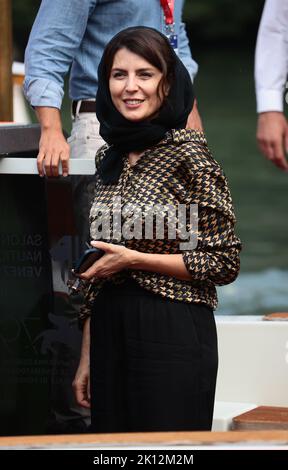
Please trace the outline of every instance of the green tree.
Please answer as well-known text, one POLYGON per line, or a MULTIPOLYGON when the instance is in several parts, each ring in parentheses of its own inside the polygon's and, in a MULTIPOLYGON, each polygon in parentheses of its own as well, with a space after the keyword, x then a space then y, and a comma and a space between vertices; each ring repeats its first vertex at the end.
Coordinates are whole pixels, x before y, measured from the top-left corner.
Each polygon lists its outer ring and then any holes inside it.
POLYGON ((186 0, 184 11, 184 19, 187 25, 187 29, 194 41, 209 42, 235 40, 240 41, 248 42, 255 36, 265 0, 242 0, 240 3, 239 0, 186 0))
POLYGON ((41 0, 13 0, 12 3, 13 25, 13 31, 14 53, 14 59, 17 60, 23 61, 24 52, 28 39, 31 28, 40 5, 41 0))

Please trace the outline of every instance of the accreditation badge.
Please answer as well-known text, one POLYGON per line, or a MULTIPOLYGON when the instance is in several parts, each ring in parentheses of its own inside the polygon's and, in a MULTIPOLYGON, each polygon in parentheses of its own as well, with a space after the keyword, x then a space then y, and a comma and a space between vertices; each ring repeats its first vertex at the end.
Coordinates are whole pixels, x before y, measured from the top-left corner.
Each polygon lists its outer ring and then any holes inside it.
POLYGON ((171 45, 177 54, 178 50, 178 37, 175 33, 174 35, 170 35, 168 38, 171 45))
POLYGON ((166 24, 165 31, 167 37, 171 46, 172 46, 176 53, 177 55, 178 53, 178 36, 179 35, 175 34, 175 29, 174 24, 166 24))

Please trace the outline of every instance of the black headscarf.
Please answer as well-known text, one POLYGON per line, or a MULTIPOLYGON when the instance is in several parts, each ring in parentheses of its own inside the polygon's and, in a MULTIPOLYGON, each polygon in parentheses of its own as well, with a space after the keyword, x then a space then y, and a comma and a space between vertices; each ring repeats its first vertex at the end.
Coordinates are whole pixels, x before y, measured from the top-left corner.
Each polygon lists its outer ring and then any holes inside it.
POLYGON ((98 169, 99 175, 104 184, 116 184, 123 169, 123 159, 121 158, 124 153, 135 151, 142 151, 156 144, 162 140, 168 130, 173 129, 185 128, 188 117, 193 107, 194 97, 192 82, 188 72, 182 62, 171 47, 175 59, 174 82, 170 88, 168 95, 158 113, 157 117, 150 121, 133 122, 128 120, 120 114, 113 104, 111 98, 109 88, 109 80, 107 79, 103 57, 100 62, 98 69, 98 89, 96 97, 96 114, 100 124, 100 134, 105 141, 111 146, 107 151, 98 169))

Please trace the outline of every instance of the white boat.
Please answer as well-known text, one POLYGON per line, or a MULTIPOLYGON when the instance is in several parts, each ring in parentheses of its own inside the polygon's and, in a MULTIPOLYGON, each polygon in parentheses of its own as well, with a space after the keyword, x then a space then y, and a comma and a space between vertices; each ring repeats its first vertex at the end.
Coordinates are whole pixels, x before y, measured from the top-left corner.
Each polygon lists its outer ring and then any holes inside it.
POLYGON ((219 353, 219 366, 216 391, 216 399, 212 431, 227 431, 233 427, 233 417, 260 406, 288 407, 288 322, 280 319, 273 321, 266 321, 261 315, 253 316, 242 316, 226 315, 216 317, 219 353))

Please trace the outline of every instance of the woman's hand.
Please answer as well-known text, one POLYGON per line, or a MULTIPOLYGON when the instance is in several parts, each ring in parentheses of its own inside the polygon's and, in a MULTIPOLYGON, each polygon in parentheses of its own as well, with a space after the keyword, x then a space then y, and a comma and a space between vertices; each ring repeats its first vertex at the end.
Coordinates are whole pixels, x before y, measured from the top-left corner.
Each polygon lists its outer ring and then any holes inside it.
POLYGON ((82 342, 81 351, 81 356, 78 368, 72 385, 77 403, 81 406, 86 408, 90 408, 90 317, 88 317, 85 322, 83 328, 82 342))
POLYGON ((86 362, 81 360, 79 365, 72 385, 77 403, 81 406, 86 408, 90 408, 90 372, 88 359, 86 362))
POLYGON ((99 248, 105 251, 105 254, 98 260, 86 271, 78 276, 86 280, 92 279, 93 277, 98 278, 107 278, 118 272, 128 268, 131 263, 131 259, 133 251, 121 245, 114 244, 97 241, 92 241, 91 244, 94 247, 99 248))

